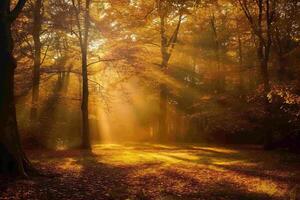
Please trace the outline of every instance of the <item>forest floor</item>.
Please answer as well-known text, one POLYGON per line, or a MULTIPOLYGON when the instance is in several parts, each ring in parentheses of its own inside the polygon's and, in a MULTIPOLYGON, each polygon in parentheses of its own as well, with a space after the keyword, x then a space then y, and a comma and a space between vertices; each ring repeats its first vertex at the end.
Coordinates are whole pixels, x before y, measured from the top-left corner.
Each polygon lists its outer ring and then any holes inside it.
POLYGON ((293 195, 299 194, 300 174, 300 160, 298 156, 282 152, 266 152, 254 147, 221 147, 205 145, 170 145, 148 144, 129 144, 123 145, 104 144, 94 146, 92 151, 69 150, 63 151, 27 151, 28 155, 35 165, 43 172, 55 176, 31 178, 27 180, 10 180, 0 177, 0 199, 28 199, 63 200, 67 199, 82 200, 96 200, 100 199, 123 200, 144 200, 148 199, 167 200, 219 199, 241 200, 248 199, 258 200, 265 199, 293 199, 293 195))

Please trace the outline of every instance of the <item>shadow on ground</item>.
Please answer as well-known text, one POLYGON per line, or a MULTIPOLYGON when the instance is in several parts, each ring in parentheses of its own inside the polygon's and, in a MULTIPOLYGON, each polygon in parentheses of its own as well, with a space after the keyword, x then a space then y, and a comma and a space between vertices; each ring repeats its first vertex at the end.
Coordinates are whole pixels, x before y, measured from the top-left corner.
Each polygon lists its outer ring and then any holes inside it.
POLYGON ((94 146, 93 151, 70 150, 66 151, 28 152, 35 164, 40 167, 42 171, 52 174, 58 174, 53 178, 35 178, 28 180, 20 180, 2 183, 0 199, 57 199, 92 200, 102 199, 115 200, 136 199, 140 200, 147 199, 191 200, 196 199, 251 199, 255 200, 270 199, 288 199, 292 188, 299 182, 299 163, 295 161, 297 156, 274 153, 269 153, 256 149, 229 148, 200 145, 171 145, 149 144, 127 144, 121 145, 103 144, 94 146), (294 162, 288 163, 289 159, 294 162))

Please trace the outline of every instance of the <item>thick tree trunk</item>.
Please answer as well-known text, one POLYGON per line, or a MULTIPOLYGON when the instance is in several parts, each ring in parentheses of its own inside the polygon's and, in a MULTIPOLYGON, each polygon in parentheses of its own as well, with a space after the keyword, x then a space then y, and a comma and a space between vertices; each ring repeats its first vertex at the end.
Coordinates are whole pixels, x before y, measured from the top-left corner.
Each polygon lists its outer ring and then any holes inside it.
POLYGON ((42 0, 36 0, 34 10, 33 35, 34 47, 34 58, 33 75, 33 79, 32 100, 31 115, 31 119, 36 121, 37 117, 37 107, 39 96, 39 91, 40 75, 41 55, 41 51, 42 45, 40 39, 42 20, 41 10, 42 4, 42 0))
POLYGON ((0 4, 0 73, 0 162, 1 172, 6 174, 11 173, 17 174, 25 176, 33 169, 30 163, 22 150, 18 129, 16 117, 15 101, 14 94, 14 72, 16 67, 16 63, 14 59, 12 54, 13 46, 13 42, 11 34, 11 23, 8 16, 7 9, 7 5, 9 8, 9 3, 3 0, 0 4))

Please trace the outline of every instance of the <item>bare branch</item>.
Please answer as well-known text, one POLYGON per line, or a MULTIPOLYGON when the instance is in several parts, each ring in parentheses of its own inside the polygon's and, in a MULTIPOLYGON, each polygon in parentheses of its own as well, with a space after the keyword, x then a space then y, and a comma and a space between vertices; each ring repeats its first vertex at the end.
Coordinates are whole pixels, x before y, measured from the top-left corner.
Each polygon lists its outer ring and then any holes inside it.
POLYGON ((100 59, 99 57, 99 60, 93 62, 88 64, 87 66, 89 66, 102 62, 112 62, 116 61, 125 60, 125 58, 119 58, 105 59, 100 59))

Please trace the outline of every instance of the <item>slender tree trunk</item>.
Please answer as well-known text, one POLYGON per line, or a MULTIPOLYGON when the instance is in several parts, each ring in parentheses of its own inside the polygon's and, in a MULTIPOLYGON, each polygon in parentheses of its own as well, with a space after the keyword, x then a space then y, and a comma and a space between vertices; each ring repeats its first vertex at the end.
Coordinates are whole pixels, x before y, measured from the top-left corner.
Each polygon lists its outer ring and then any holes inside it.
POLYGON ((88 116, 88 99, 89 95, 88 84, 87 63, 87 57, 86 52, 85 50, 82 54, 82 102, 81 106, 82 116, 82 148, 86 149, 90 148, 90 132, 88 116))
POLYGON ((81 107, 82 113, 82 148, 86 149, 90 149, 91 148, 90 139, 90 132, 88 116, 89 114, 88 102, 89 100, 88 80, 87 65, 88 67, 87 60, 87 56, 88 40, 90 23, 89 18, 89 14, 90 0, 86 0, 86 8, 84 16, 84 32, 82 46, 81 50, 82 54, 82 103, 81 107))
POLYGON ((259 62, 261 62, 260 64, 260 68, 263 80, 264 90, 266 94, 270 91, 269 75, 268 72, 268 60, 265 58, 264 58, 259 62))
POLYGON ((211 26, 214 36, 215 48, 215 52, 217 63, 217 69, 219 73, 220 71, 220 47, 218 34, 216 24, 216 20, 214 14, 211 18, 211 26))
POLYGON ((279 80, 283 80, 286 70, 285 62, 284 57, 284 51, 281 43, 280 34, 278 27, 276 27, 274 33, 274 45, 276 49, 277 62, 278 66, 278 78, 279 80))
MULTIPOLYGON (((167 85, 164 83, 160 83, 160 94, 159 110, 160 108, 159 114, 158 133, 158 138, 156 139, 162 140, 164 136, 167 132, 167 116, 168 92, 167 85)), ((165 18, 164 14, 161 14, 160 18, 160 22, 161 46, 161 54, 162 58, 161 65, 161 72, 165 74, 167 70, 168 64, 168 55, 167 40, 165 26, 165 18)))
POLYGON ((257 8, 257 12, 255 16, 257 16, 257 21, 254 19, 254 14, 250 12, 249 6, 249 2, 247 1, 238 0, 238 1, 246 16, 252 28, 253 33, 258 37, 259 43, 258 50, 258 54, 260 69, 261 74, 264 87, 265 96, 270 91, 270 87, 268 69, 268 65, 270 49, 272 42, 272 25, 274 21, 274 16, 276 8, 276 1, 265 0, 261 0, 255 1, 257 8), (264 28, 266 32, 264 35, 264 28))
POLYGON ((39 96, 39 91, 40 75, 41 55, 41 51, 42 45, 40 39, 41 30, 42 24, 42 13, 41 15, 42 0, 36 0, 34 10, 34 14, 33 31, 34 51, 34 58, 33 75, 33 79, 32 100, 31 115, 31 119, 36 121, 37 117, 37 107, 39 96))
MULTIPOLYGON (((163 8, 163 2, 159 1, 158 7, 158 11, 160 16, 160 25, 161 47, 161 55, 162 59, 160 67, 161 67, 161 72, 166 75, 168 74, 168 64, 176 43, 180 27, 182 20, 182 14, 180 10, 179 13, 180 11, 178 22, 176 27, 172 35, 169 40, 168 42, 168 40, 166 32, 166 27, 165 23, 166 19, 166 13, 164 9, 163 8)), ((158 125, 158 130, 157 139, 164 140, 166 135, 168 131, 167 120, 168 96, 168 92, 169 93, 167 84, 162 82, 161 84, 160 82, 160 98, 159 102, 160 106, 158 125)))
POLYGON ((267 118, 266 116, 263 123, 266 129, 265 131, 264 146, 265 149, 268 149, 269 147, 273 142, 273 131, 272 133, 273 127, 273 121, 271 120, 273 117, 273 113, 269 103, 268 97, 267 96, 270 91, 269 75, 268 70, 269 52, 269 48, 267 47, 260 47, 261 54, 260 61, 260 69, 263 83, 264 87, 264 102, 265 100, 264 108, 266 113, 268 113, 268 114, 267 118))
POLYGON ((243 63, 243 52, 242 43, 240 35, 238 35, 238 51, 239 67, 239 78, 240 80, 239 85, 239 89, 242 96, 244 96, 244 88, 245 90, 244 83, 244 75, 243 70, 244 72, 243 63))
POLYGON ((16 62, 12 54, 13 48, 13 41, 11 33, 11 22, 9 14, 10 1, 6 0, 2 0, 0 3, 0 72, 0 165, 1 167, 0 171, 3 173, 15 173, 24 176, 33 169, 30 163, 26 157, 23 151, 21 146, 16 117, 16 113, 14 93, 14 73, 16 66, 16 62))
POLYGON ((277 52, 278 68, 278 73, 277 71, 278 77, 278 78, 281 82, 282 81, 285 79, 286 71, 286 61, 282 52, 277 52))
POLYGON ((238 36, 238 50, 239 60, 239 64, 242 68, 243 64, 243 51, 241 38, 242 37, 238 36))
POLYGON ((267 95, 267 94, 270 90, 269 76, 268 69, 268 64, 269 50, 265 47, 264 46, 262 41, 260 41, 259 44, 258 51, 258 55, 260 67, 260 71, 264 88, 265 96, 267 95))
POLYGON ((165 135, 167 134, 167 114, 168 96, 168 92, 166 84, 162 83, 160 85, 160 102, 159 106, 160 110, 159 115, 158 133, 158 137, 157 139, 163 140, 165 135))

